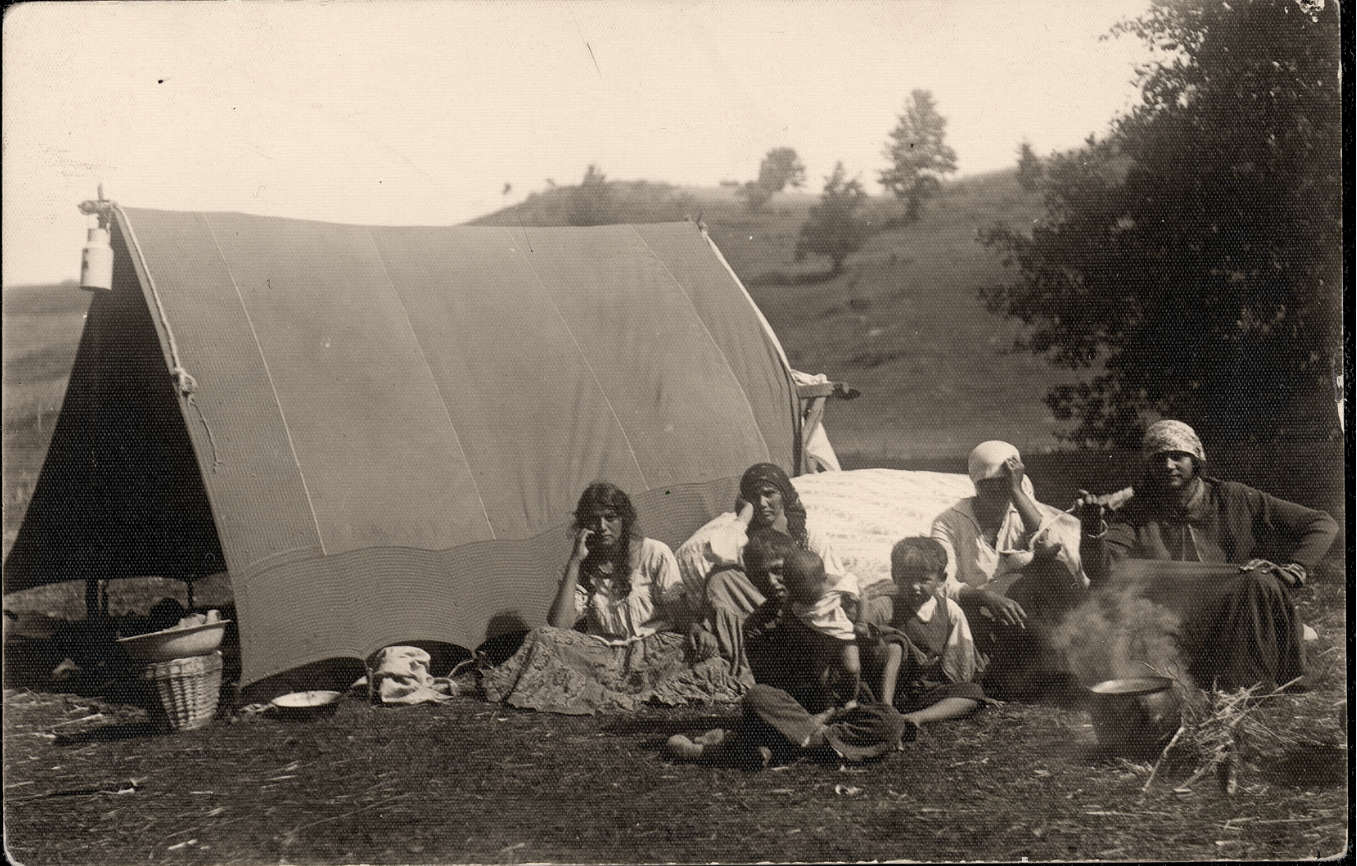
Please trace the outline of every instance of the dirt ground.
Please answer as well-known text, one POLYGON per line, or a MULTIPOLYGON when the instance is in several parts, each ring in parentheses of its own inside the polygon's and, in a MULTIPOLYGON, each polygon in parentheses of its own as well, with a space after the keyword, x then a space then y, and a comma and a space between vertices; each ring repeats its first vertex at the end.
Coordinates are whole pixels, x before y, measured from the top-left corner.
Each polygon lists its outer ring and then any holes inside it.
POLYGON ((567 717, 504 709, 469 694, 441 703, 398 708, 369 705, 363 692, 346 695, 331 715, 300 721, 234 711, 229 671, 218 718, 203 729, 165 734, 152 725, 130 669, 105 664, 52 680, 48 663, 71 647, 72 626, 35 639, 12 630, 7 641, 4 734, 6 839, 11 858, 23 864, 497 863, 530 862, 630 863, 669 862, 1293 860, 1340 855, 1350 842, 1344 599, 1341 569, 1323 571, 1299 599, 1302 616, 1320 635, 1310 646, 1310 690, 1258 704, 1248 722, 1261 734, 1242 754, 1236 793, 1226 796, 1213 773, 1183 788, 1203 757, 1190 750, 1170 753, 1163 763, 1112 757, 1101 750, 1082 699, 990 707, 971 718, 928 728, 918 741, 876 763, 854 766, 805 762, 761 771, 668 762, 660 752, 666 737, 726 725, 736 717, 734 707, 648 708, 634 716, 567 717))

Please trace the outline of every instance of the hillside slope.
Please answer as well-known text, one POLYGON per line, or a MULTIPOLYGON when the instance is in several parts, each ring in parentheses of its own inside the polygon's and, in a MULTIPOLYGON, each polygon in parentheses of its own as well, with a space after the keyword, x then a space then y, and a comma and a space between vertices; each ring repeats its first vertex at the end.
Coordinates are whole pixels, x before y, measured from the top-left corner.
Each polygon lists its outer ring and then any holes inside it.
MULTIPOLYGON (((653 219, 698 218, 774 327, 795 367, 851 383, 864 393, 856 402, 839 402, 829 409, 828 427, 838 450, 897 460, 963 454, 978 440, 1003 437, 1026 449, 1054 447, 1057 425, 1041 398, 1061 374, 1032 356, 1008 354, 1016 331, 1015 322, 989 314, 977 298, 977 287, 1007 278, 997 257, 974 241, 978 229, 997 220, 1017 225, 1029 223, 1043 212, 1039 195, 1022 191, 1010 170, 947 183, 916 224, 877 232, 834 279, 827 279, 826 260, 794 261, 795 238, 818 194, 778 193, 764 212, 750 213, 729 187, 674 189, 661 184, 649 188, 662 196, 650 210, 653 219)), ((475 220, 477 224, 520 225, 546 224, 566 212, 572 186, 535 195, 522 205, 475 220)), ((874 199, 868 209, 878 224, 901 209, 891 199, 874 199)), ((622 189, 631 219, 642 213, 634 183, 622 189)))

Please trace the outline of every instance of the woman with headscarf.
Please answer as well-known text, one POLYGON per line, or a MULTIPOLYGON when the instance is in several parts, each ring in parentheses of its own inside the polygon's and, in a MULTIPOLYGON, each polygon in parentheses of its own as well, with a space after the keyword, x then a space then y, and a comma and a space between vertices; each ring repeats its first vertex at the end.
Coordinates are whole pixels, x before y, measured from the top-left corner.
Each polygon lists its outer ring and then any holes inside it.
POLYGON ((1290 596, 1327 552, 1339 528, 1327 513, 1286 501, 1239 483, 1218 480, 1202 473, 1207 456, 1193 428, 1177 420, 1161 420, 1148 427, 1141 444, 1146 469, 1131 498, 1114 511, 1108 497, 1082 492, 1076 508, 1084 527, 1081 549, 1085 567, 1095 587, 1110 582, 1115 573, 1131 571, 1129 559, 1200 563, 1194 568, 1158 568, 1177 589, 1185 620, 1179 638, 1196 681, 1228 689, 1285 686, 1304 674, 1302 627, 1290 596), (1223 575, 1208 566, 1212 563, 1234 565, 1223 575))
POLYGON ((522 708, 570 714, 631 710, 646 702, 680 705, 690 702, 728 702, 738 700, 744 689, 717 664, 690 665, 683 626, 688 608, 674 553, 661 541, 641 535, 634 506, 625 492, 611 483, 598 481, 586 487, 575 510, 573 551, 562 574, 548 616, 549 625, 530 630, 519 650, 509 660, 482 673, 481 685, 487 698, 522 708))
MULTIPOLYGON (((676 550, 676 556, 690 606, 689 640, 700 657, 726 659, 730 673, 749 685, 754 681, 745 655, 742 626, 750 614, 765 602, 765 596, 747 576, 741 557, 751 532, 770 528, 791 537, 797 547, 820 556, 832 589, 856 603, 860 596, 857 578, 843 567, 826 539, 807 524, 807 513, 788 474, 773 463, 759 463, 748 468, 742 476, 734 511, 721 514, 702 527, 676 550)), ((865 611, 861 605, 854 603, 849 616, 859 621, 865 611)))
POLYGON ((968 472, 976 492, 934 518, 931 535, 941 543, 949 556, 943 595, 959 603, 969 620, 986 672, 986 689, 1008 697, 1028 697, 1043 677, 1059 667, 1053 658, 1038 658, 1045 651, 1044 633, 1081 600, 1087 581, 1080 563, 1079 521, 1071 515, 1037 501, 1018 449, 1005 441, 991 440, 977 445, 968 456, 968 472))

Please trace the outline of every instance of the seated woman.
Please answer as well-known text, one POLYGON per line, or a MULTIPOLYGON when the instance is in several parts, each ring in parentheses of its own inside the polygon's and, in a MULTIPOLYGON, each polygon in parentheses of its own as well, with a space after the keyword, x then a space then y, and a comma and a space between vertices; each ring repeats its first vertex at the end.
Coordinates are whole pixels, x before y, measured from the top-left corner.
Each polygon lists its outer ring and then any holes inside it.
POLYGON ((1131 499, 1115 512, 1107 512, 1110 497, 1083 493, 1076 506, 1084 526, 1082 561, 1094 586, 1102 585, 1135 559, 1237 565, 1238 576, 1191 581, 1187 574, 1169 578, 1179 582, 1184 596, 1195 596, 1184 605, 1180 647, 1189 658, 1189 669, 1200 685, 1234 689, 1262 684, 1268 688, 1282 687, 1304 675, 1302 628, 1289 593, 1304 583, 1311 569, 1326 553, 1339 528, 1329 514, 1276 498, 1248 486, 1204 476, 1205 451, 1194 430, 1180 421, 1162 420, 1148 427, 1141 444, 1146 470, 1131 499))
POLYGON ((852 600, 850 616, 857 621, 862 612, 856 603, 860 593, 857 578, 844 569, 825 538, 808 528, 806 511, 789 477, 780 467, 769 463, 751 465, 743 474, 735 511, 724 513, 707 523, 677 549, 676 555, 690 607, 689 637, 695 651, 703 658, 720 657, 727 661, 730 673, 748 685, 754 680, 743 652, 741 630, 746 617, 765 601, 765 595, 749 579, 742 568, 742 553, 752 530, 774 529, 791 537, 799 549, 813 552, 821 558, 833 589, 852 600))
POLYGON ((481 684, 487 699, 525 708, 569 714, 631 710, 646 702, 680 705, 689 702, 728 702, 738 700, 744 690, 719 662, 689 666, 682 626, 688 609, 673 552, 663 543, 640 534, 635 509, 626 493, 608 482, 594 482, 585 489, 575 511, 575 544, 548 615, 549 625, 531 630, 513 658, 483 673, 481 684), (575 628, 583 617, 583 631, 575 628))
POLYGON ((947 577, 943 589, 945 596, 958 602, 969 620, 985 674, 986 690, 1004 698, 1031 698, 1042 686, 1042 681, 1062 666, 1048 651, 1045 633, 1082 599, 1086 580, 1080 563, 1078 518, 1037 501, 1017 448, 1008 443, 992 439, 975 447, 968 457, 968 471, 977 492, 936 517, 930 534, 941 543, 948 556, 947 577))

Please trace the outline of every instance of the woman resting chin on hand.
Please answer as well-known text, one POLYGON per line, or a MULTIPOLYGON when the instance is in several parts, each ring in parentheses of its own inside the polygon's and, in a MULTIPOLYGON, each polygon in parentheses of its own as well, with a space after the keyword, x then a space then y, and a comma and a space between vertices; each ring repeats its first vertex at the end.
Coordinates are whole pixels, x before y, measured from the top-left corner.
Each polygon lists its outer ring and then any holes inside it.
POLYGON ((647 702, 680 705, 688 702, 734 701, 744 692, 736 679, 724 675, 720 662, 698 664, 714 669, 696 671, 688 664, 687 637, 679 631, 687 614, 683 586, 673 554, 666 544, 640 534, 635 507, 625 492, 611 483, 598 481, 586 487, 575 509, 572 552, 557 586, 546 626, 531 630, 513 658, 483 673, 482 684, 487 699, 528 709, 582 715, 600 710, 631 710, 647 702))

